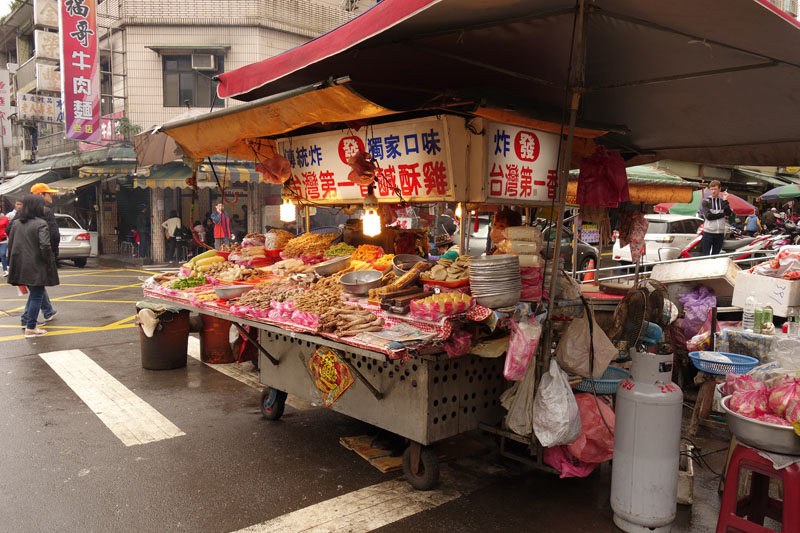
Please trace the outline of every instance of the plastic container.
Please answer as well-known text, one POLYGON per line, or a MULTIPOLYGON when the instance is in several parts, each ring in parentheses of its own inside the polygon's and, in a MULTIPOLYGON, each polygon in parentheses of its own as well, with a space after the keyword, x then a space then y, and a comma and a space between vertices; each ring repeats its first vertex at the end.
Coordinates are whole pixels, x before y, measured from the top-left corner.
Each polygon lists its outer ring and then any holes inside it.
MULTIPOLYGON (((602 376, 598 379, 594 379, 594 389, 597 394, 607 394, 605 395, 615 394, 619 382, 630 375, 628 371, 622 368, 612 366, 608 366, 602 376)), ((591 380, 585 378, 573 389, 584 392, 592 392, 592 387, 591 380)))
POLYGON ((190 329, 189 312, 185 310, 176 312, 166 311, 158 315, 159 323, 152 337, 147 337, 144 333, 141 326, 139 326, 142 367, 149 370, 167 370, 185 367, 187 363, 188 338, 190 329))
POLYGON ((743 317, 742 326, 745 331, 753 332, 755 323, 755 318, 756 300, 755 295, 752 291, 745 301, 743 309, 743 317))
POLYGON ((697 351, 695 352, 690 352, 689 356, 696 368, 701 371, 713 374, 724 375, 729 372, 740 374, 745 374, 757 365, 759 361, 753 357, 725 352, 709 352, 697 351), (706 353, 717 353, 727 356, 731 361, 731 363, 721 362, 711 359, 702 357, 706 353))
POLYGON ((202 314, 203 329, 200 333, 200 343, 201 361, 210 364, 219 364, 232 363, 236 360, 231 347, 229 335, 232 324, 230 321, 218 318, 213 316, 202 314))
POLYGON ((795 339, 800 338, 800 316, 795 308, 790 308, 789 313, 787 319, 787 325, 788 323, 787 332, 789 337, 795 339))

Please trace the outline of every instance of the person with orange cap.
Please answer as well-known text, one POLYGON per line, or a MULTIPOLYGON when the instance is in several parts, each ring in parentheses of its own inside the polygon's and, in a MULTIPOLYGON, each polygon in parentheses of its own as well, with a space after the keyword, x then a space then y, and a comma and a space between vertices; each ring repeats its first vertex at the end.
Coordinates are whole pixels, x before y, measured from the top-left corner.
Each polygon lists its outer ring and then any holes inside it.
MULTIPOLYGON (((43 197, 45 201, 44 214, 44 218, 47 224, 49 234, 52 253, 57 265, 58 250, 60 242, 60 232, 56 222, 53 210, 50 206, 53 202, 53 195, 59 192, 51 188, 47 184, 37 183, 32 186, 30 192, 43 197)), ((41 311, 46 322, 50 321, 56 316, 57 312, 51 303, 47 290, 43 286, 43 293, 41 307, 41 311)), ((21 317, 23 328, 25 328, 28 321, 27 310, 21 317)))

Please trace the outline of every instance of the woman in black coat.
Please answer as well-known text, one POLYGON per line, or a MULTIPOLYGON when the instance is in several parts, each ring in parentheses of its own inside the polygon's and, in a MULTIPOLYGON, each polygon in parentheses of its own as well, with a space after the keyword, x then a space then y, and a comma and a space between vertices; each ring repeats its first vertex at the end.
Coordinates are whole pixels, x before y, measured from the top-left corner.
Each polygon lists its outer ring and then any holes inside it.
POLYGON ((49 230, 44 217, 45 202, 43 196, 30 194, 24 197, 21 212, 16 216, 8 237, 8 257, 9 267, 8 284, 18 286, 27 286, 29 295, 25 313, 28 319, 24 332, 25 338, 30 338, 46 335, 46 330, 37 327, 37 320, 46 286, 57 286, 59 282, 55 256, 51 247, 49 230))

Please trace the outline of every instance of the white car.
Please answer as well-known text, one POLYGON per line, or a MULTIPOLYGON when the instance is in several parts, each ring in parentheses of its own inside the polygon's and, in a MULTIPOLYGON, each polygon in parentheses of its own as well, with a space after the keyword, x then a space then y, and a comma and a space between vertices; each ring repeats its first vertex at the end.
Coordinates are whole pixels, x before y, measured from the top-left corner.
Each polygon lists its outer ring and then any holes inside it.
POLYGON ((65 214, 55 213, 55 219, 60 231, 60 242, 58 260, 67 259, 72 261, 77 267, 82 268, 86 266, 87 260, 91 252, 90 236, 88 231, 82 228, 78 222, 71 216, 65 214))
MULTIPOLYGON (((653 263, 677 258, 679 254, 697 235, 699 227, 703 224, 703 219, 692 216, 665 214, 649 214, 644 217, 650 222, 645 238, 646 253, 644 259, 644 263, 653 263)), ((632 262, 630 246, 621 247, 618 237, 614 244, 612 254, 613 260, 628 263, 632 262)))

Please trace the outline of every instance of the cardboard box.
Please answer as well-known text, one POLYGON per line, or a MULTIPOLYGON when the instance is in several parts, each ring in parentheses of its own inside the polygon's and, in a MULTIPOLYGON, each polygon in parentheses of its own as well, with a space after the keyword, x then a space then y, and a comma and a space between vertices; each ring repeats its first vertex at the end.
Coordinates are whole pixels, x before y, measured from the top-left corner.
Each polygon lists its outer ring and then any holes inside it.
POLYGON ((743 271, 737 274, 733 297, 733 305, 743 308, 746 300, 750 293, 754 293, 759 306, 771 305, 775 316, 787 317, 789 307, 800 306, 800 281, 791 281, 754 274, 743 271))
POLYGON ((671 299, 679 306, 679 311, 683 311, 679 296, 692 290, 699 284, 706 285, 714 291, 718 307, 727 307, 731 305, 731 301, 737 277, 741 271, 740 267, 729 258, 709 258, 685 262, 656 264, 652 270, 651 278, 661 282, 666 286, 671 299))

